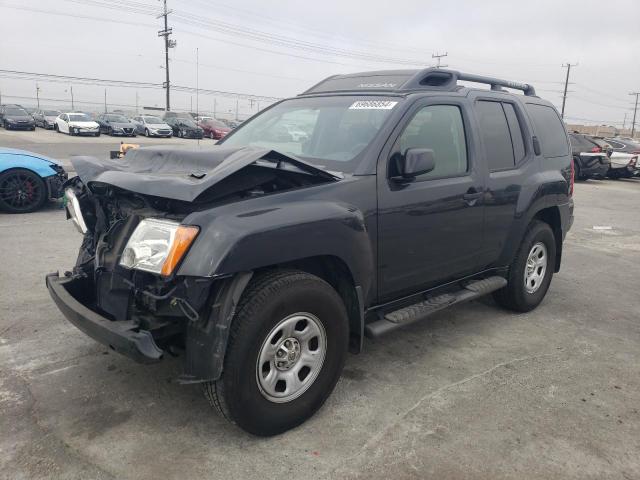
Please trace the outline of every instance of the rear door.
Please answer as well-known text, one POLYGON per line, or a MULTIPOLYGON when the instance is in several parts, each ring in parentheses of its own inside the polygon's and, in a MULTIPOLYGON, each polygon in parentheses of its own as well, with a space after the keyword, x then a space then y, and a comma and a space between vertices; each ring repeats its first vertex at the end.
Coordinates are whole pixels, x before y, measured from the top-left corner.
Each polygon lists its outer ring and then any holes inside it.
POLYGON ((476 270, 482 243, 484 178, 478 165, 467 100, 449 98, 444 100, 422 99, 411 107, 383 151, 378 170, 378 265, 379 291, 382 301, 423 290, 472 273, 476 270), (436 169, 403 183, 394 179, 394 162, 410 148, 426 148, 434 150, 436 169))
POLYGON ((483 250, 480 256, 482 269, 504 265, 504 257, 509 243, 520 240, 510 238, 516 219, 520 214, 518 208, 525 208, 519 204, 523 191, 535 187, 536 175, 535 156, 526 139, 531 136, 526 126, 525 115, 519 103, 515 102, 507 95, 497 95, 487 96, 480 93, 473 94, 475 111, 484 159, 483 165, 487 172, 487 186, 485 202, 485 217, 483 250))

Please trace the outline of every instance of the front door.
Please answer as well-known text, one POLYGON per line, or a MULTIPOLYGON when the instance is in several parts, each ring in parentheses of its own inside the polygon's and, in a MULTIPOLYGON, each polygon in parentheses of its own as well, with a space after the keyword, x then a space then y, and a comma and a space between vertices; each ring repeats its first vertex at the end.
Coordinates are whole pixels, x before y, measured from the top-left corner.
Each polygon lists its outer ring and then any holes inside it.
POLYGON ((391 146, 384 153, 378 169, 379 218, 378 222, 379 244, 378 248, 379 290, 382 301, 409 294, 474 273, 479 265, 478 254, 482 249, 484 213, 484 175, 474 154, 476 141, 469 135, 471 128, 466 103, 453 101, 440 104, 433 101, 414 104, 407 114, 404 128, 399 131, 391 146), (398 156, 404 155, 409 148, 427 148, 434 151, 435 169, 408 182, 394 179, 398 156))

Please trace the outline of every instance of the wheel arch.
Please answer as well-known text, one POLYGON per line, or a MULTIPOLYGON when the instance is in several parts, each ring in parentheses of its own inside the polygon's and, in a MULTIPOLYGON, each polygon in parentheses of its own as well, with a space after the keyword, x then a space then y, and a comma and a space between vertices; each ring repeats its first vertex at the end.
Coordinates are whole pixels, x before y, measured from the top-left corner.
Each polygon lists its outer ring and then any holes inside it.
POLYGON ((562 254, 562 247, 563 241, 561 216, 559 208, 556 206, 552 206, 540 210, 533 216, 532 220, 539 220, 549 225, 553 232, 556 245, 556 255, 554 269, 554 273, 557 273, 560 269, 562 254))

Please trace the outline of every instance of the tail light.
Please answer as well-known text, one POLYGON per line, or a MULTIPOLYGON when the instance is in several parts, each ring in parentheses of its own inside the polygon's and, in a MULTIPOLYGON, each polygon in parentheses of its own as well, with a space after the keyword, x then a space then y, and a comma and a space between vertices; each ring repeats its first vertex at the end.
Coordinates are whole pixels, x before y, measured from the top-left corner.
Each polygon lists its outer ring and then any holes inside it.
POLYGON ((595 153, 600 153, 602 152, 602 148, 599 146, 594 146, 590 151, 590 152, 595 153))
POLYGON ((570 175, 569 192, 569 196, 573 196, 574 190, 575 175, 575 171, 574 160, 572 160, 570 164, 570 175))

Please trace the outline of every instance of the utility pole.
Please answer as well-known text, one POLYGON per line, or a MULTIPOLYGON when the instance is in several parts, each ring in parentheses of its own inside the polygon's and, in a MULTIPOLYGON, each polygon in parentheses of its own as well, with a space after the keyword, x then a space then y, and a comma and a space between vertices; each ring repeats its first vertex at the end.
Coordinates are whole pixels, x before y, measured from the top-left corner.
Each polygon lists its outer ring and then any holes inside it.
POLYGON ((446 52, 443 54, 432 54, 432 58, 437 58, 437 63, 436 68, 447 67, 447 65, 441 65, 441 58, 448 56, 448 53, 446 52))
POLYGON ((235 119, 237 122, 238 120, 238 113, 239 105, 239 101, 237 98, 236 102, 235 119))
POLYGON ((36 90, 37 102, 37 106, 38 110, 40 109, 39 96, 40 87, 39 86, 37 82, 36 84, 36 90))
POLYGON ((214 118, 216 118, 216 110, 217 104, 217 100, 214 96, 213 113, 214 118))
POLYGON ((625 130, 626 124, 627 113, 625 111, 624 116, 622 129, 625 130))
POLYGON ((564 118, 565 107, 567 94, 567 90, 569 81, 570 71, 572 66, 577 66, 578 64, 579 63, 573 64, 566 62, 568 63, 562 65, 563 68, 567 68, 567 72, 565 82, 564 88, 562 105, 561 114, 561 118, 565 119, 564 118))
POLYGON ((638 107, 638 97, 640 96, 640 92, 632 92, 628 95, 634 95, 635 97, 635 102, 633 118, 632 122, 631 135, 632 139, 634 137, 636 120, 636 116, 638 107))
POLYGON ((172 28, 168 28, 168 15, 173 11, 167 9, 167 0, 163 0, 163 13, 157 16, 158 19, 164 16, 164 29, 158 32, 158 36, 164 37, 165 49, 165 67, 166 79, 163 86, 166 88, 166 111, 170 111, 170 82, 169 59, 169 49, 175 47, 176 43, 174 40, 169 39, 169 37, 172 33, 172 28))
POLYGON ((72 111, 75 111, 74 101, 73 86, 71 86, 70 89, 71 101, 72 111))
POLYGON ((138 114, 139 109, 138 105, 139 103, 138 92, 136 89, 136 114, 138 114))
POLYGON ((107 113, 107 90, 105 87, 104 92, 104 113, 107 113))

